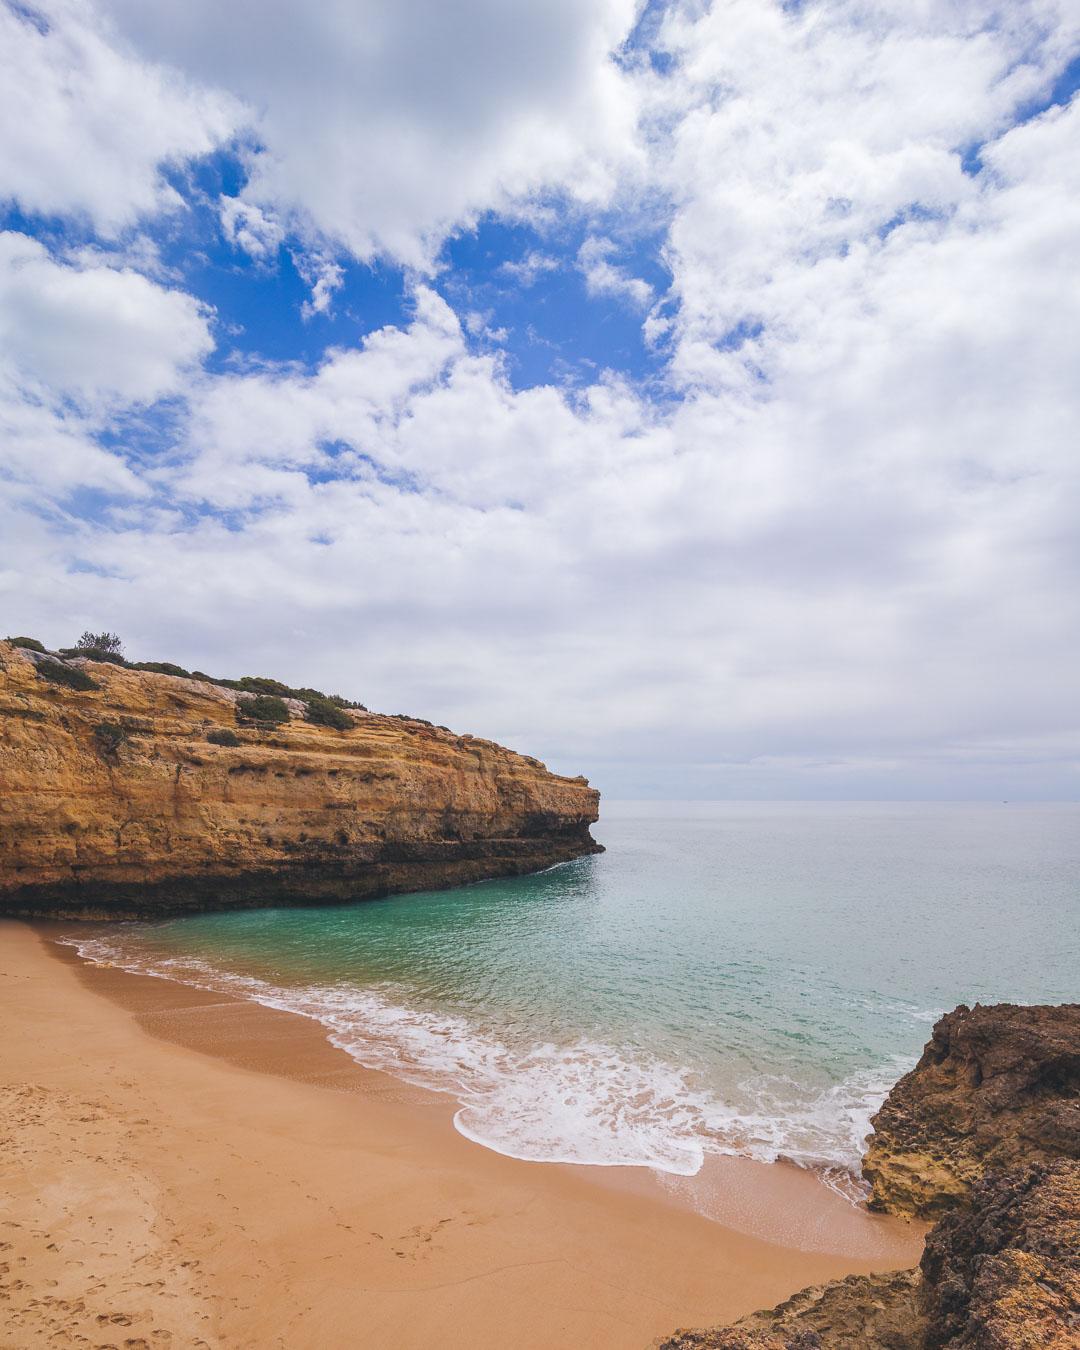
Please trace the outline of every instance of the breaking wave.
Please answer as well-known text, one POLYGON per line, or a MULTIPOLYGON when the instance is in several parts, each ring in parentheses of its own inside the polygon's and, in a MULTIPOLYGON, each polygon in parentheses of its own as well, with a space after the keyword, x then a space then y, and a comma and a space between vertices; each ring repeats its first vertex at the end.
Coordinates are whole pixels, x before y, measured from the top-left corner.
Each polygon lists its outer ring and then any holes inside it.
POLYGON ((819 1171, 836 1190, 854 1200, 862 1194, 857 1174, 870 1119, 897 1076, 913 1062, 898 1055, 875 1070, 860 1072, 817 1094, 808 1094, 789 1078, 761 1075, 740 1082, 727 1100, 720 1100, 695 1073, 627 1049, 584 1037, 570 1044, 540 1043, 512 1047, 497 1033, 455 1014, 410 1008, 390 985, 367 988, 345 983, 288 987, 220 969, 198 958, 158 956, 129 950, 114 938, 60 938, 85 960, 243 998, 314 1020, 324 1027, 329 1040, 364 1067, 385 1071, 407 1082, 453 1096, 458 1104, 455 1127, 468 1138, 499 1153, 528 1161, 641 1166, 678 1176, 695 1176, 709 1153, 736 1155, 763 1161, 787 1160, 819 1171))

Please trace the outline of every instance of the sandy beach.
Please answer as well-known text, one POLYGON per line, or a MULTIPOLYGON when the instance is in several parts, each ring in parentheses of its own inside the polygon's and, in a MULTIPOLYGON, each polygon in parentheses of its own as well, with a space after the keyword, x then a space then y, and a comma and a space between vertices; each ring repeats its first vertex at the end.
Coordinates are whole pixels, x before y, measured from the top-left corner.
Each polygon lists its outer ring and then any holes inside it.
POLYGON ((305 1019, 157 980, 88 967, 52 941, 53 931, 0 922, 0 994, 4 1031, 0 1062, 3 1211, 0 1215, 1 1346, 422 1347, 642 1347, 680 1325, 713 1324, 774 1303, 802 1286, 851 1273, 911 1265, 918 1257, 922 1230, 860 1212, 795 1167, 722 1160, 692 1187, 671 1188, 642 1170, 539 1165, 505 1158, 467 1141, 452 1128, 453 1103, 357 1066, 305 1019))

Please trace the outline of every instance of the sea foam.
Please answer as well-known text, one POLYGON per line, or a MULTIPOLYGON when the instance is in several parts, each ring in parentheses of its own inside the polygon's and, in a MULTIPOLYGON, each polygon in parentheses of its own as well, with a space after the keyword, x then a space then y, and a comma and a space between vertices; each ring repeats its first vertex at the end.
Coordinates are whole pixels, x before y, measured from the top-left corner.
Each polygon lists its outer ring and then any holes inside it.
POLYGON ((462 1135, 501 1154, 529 1161, 645 1167, 676 1176, 695 1176, 709 1153, 736 1155, 768 1162, 782 1158, 818 1170, 839 1193, 859 1199, 858 1167, 870 1121, 892 1083, 913 1062, 900 1057, 811 1095, 788 1078, 760 1075, 737 1084, 728 1100, 721 1100, 696 1074, 640 1052, 584 1038, 568 1044, 542 1043, 513 1047, 495 1032, 455 1014, 413 1008, 390 986, 367 988, 345 983, 291 987, 220 969, 198 958, 160 956, 132 950, 115 938, 59 938, 92 964, 115 967, 253 1001, 317 1021, 332 1042, 360 1064, 453 1097, 459 1105, 453 1123, 462 1135))

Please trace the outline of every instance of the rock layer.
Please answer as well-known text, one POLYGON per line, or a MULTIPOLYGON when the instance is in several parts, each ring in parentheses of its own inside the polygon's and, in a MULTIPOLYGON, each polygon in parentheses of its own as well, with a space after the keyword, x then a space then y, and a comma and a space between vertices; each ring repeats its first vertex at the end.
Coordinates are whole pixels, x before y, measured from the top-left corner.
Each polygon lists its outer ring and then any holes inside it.
POLYGON ((1080 1158, 1080 1005, 1022 1006, 1006 1004, 957 1008, 938 1022, 917 1066, 896 1084, 873 1122, 874 1129, 862 1169, 872 1188, 871 1207, 900 1214, 934 1217, 962 1203, 973 1184, 987 1174, 1023 1164, 1062 1157, 1080 1158))
POLYGON ((1080 1349, 1080 1005, 960 1007, 940 1020, 916 1068, 896 1084, 876 1118, 864 1169, 874 1188, 875 1206, 898 1214, 942 1215, 929 1234, 919 1269, 846 1279, 803 1291, 771 1310, 756 1313, 729 1327, 677 1332, 659 1350, 1052 1350, 1080 1349))
POLYGON ((77 662, 100 687, 82 692, 46 681, 36 672, 41 656, 0 642, 0 914, 75 918, 126 917, 272 904, 340 902, 529 872, 599 850, 588 829, 597 818, 599 795, 584 779, 555 776, 538 761, 472 736, 460 736, 417 720, 354 711, 352 728, 342 731, 304 721, 302 705, 293 704, 291 721, 278 727, 237 726, 236 693, 212 684, 95 662, 77 662), (208 732, 234 730, 237 746, 210 744, 208 732), (122 729, 121 739, 99 731, 103 724, 122 729))

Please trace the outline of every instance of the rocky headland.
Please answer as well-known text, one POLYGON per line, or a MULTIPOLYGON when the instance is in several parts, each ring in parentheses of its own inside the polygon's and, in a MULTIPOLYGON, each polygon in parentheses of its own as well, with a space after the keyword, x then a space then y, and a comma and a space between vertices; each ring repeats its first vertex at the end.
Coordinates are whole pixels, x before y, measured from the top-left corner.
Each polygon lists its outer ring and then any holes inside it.
POLYGON ((272 699, 281 720, 262 720, 263 708, 243 691, 204 679, 136 669, 116 662, 68 658, 0 641, 0 914, 24 917, 121 918, 276 904, 341 902, 530 872, 600 850, 588 828, 597 819, 599 795, 584 779, 557 776, 529 756, 416 719, 328 705, 328 700, 272 699))
POLYGON ((916 1068, 897 1083, 876 1117, 864 1166, 874 1208, 905 1216, 936 1217, 918 1269, 845 1279, 803 1290, 771 1310, 756 1313, 729 1327, 677 1332, 659 1344, 665 1350, 1080 1350, 1080 1005, 1022 1007, 1006 1005, 959 1007, 938 1022, 916 1068))

